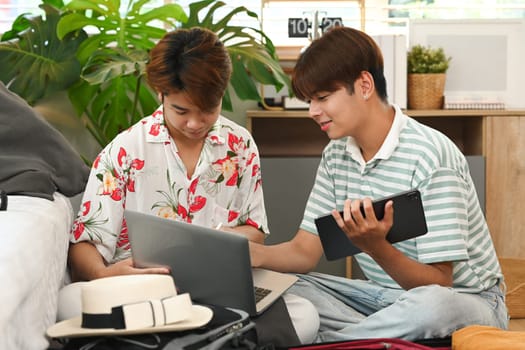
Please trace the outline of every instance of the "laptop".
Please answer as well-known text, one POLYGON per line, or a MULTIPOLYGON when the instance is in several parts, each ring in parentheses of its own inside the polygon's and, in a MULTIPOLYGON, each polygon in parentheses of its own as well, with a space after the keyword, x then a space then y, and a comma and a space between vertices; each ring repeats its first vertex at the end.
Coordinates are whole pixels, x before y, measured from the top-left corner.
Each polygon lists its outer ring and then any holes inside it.
POLYGON ((249 253, 248 240, 244 235, 221 231, 201 226, 159 217, 153 215, 129 210, 124 211, 134 265, 139 267, 165 266, 170 268, 177 290, 181 293, 189 292, 193 302, 216 305, 244 310, 251 316, 257 316, 272 304, 290 287, 298 280, 297 276, 258 268, 252 268, 249 253))
MULTIPOLYGON (((380 220, 384 217, 384 207, 387 201, 392 200, 394 208, 394 215, 393 224, 386 238, 391 243, 395 243, 426 234, 428 230, 425 216, 420 191, 413 189, 373 201, 373 206, 376 217, 380 220)), ((361 252, 359 248, 355 246, 338 225, 330 213, 315 220, 315 222, 324 251, 327 260, 336 260, 345 257, 354 255, 361 252)), ((364 208, 361 206, 361 210, 364 216, 364 208)))

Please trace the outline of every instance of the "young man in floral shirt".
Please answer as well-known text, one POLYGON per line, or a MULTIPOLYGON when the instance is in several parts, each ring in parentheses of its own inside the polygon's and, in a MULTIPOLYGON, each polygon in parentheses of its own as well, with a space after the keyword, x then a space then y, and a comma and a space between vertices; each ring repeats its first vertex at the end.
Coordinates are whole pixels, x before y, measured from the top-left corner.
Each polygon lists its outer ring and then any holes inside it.
MULTIPOLYGON (((231 75, 231 64, 228 52, 213 32, 200 28, 187 29, 180 29, 169 33, 152 49, 147 69, 148 82, 158 93, 162 103, 156 111, 121 133, 105 147, 94 161, 79 212, 72 229, 70 241, 69 262, 73 281, 85 281, 115 275, 153 273, 169 274, 167 268, 137 268, 133 266, 123 209, 127 209, 209 227, 221 226, 222 230, 239 232, 254 242, 263 243, 265 235, 269 233, 261 183, 260 159, 256 145, 250 133, 244 128, 220 115, 222 99, 231 75)), ((288 306, 313 315, 307 325, 289 309, 295 328, 302 341, 312 341, 318 326, 317 313, 313 305, 304 299, 288 295, 284 298, 288 306)), ((77 311, 69 307, 59 318, 66 318, 77 311)), ((66 289, 62 294, 75 293, 74 286, 66 289)))
POLYGON ((227 52, 212 33, 194 30, 171 32, 152 50, 147 72, 148 82, 159 94, 162 104, 155 112, 121 133, 98 155, 93 164, 80 209, 72 230, 70 256, 73 280, 89 280, 106 276, 133 273, 166 273, 163 269, 137 269, 132 266, 124 209, 129 209, 176 220, 212 227, 222 226, 224 230, 234 230, 257 242, 263 242, 268 230, 261 183, 260 162, 257 148, 249 131, 220 115, 222 98, 230 77, 231 65, 227 52))

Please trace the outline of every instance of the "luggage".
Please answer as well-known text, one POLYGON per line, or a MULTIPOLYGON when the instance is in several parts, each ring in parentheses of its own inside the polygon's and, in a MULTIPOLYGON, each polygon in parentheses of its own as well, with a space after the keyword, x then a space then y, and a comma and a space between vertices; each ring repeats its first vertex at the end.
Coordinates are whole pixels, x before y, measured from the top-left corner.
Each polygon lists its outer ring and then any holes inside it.
POLYGON ((521 331, 511 331, 489 326, 477 325, 471 325, 456 331, 452 335, 452 349, 457 350, 476 350, 480 349, 487 350, 497 350, 501 349, 508 350, 520 350, 525 349, 525 332, 521 331))
POLYGON ((415 342, 394 338, 377 338, 375 339, 354 340, 331 342, 314 344, 295 347, 291 347, 287 350, 367 350, 365 349, 374 350, 386 349, 391 350, 435 350, 439 349, 444 350, 450 350, 449 339, 440 340, 438 341, 427 341, 415 342))
POLYGON ((186 331, 153 333, 121 336, 103 336, 70 338, 66 339, 62 349, 67 350, 141 350, 147 349, 162 350, 194 350, 198 349, 213 350, 247 349, 252 350, 264 348, 257 345, 257 336, 255 332, 255 324, 250 319, 248 314, 242 310, 206 305, 213 310, 213 317, 207 325, 199 328, 186 331))

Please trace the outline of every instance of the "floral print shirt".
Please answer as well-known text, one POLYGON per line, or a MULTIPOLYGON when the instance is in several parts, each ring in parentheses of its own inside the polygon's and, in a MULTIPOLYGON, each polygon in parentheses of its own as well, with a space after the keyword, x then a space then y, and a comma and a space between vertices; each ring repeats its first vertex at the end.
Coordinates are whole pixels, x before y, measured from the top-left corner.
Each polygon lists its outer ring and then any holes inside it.
POLYGON ((124 208, 172 219, 212 227, 222 224, 228 226, 251 225, 268 234, 267 220, 261 184, 260 160, 257 147, 251 135, 247 130, 224 117, 220 116, 206 137, 194 174, 189 178, 176 146, 165 125, 161 106, 150 116, 146 117, 119 135, 101 151, 93 163, 78 215, 74 222, 70 237, 70 242, 91 241, 109 264, 131 256, 124 214, 124 208))

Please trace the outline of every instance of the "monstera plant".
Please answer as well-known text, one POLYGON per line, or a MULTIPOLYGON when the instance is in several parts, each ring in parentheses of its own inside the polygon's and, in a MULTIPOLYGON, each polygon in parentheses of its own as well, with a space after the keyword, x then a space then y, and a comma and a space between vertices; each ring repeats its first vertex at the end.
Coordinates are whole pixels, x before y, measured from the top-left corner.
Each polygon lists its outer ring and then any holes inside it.
POLYGON ((5 35, 0 43, 0 79, 8 84, 10 88, 32 103, 54 90, 67 89, 69 98, 91 133, 103 148, 114 136, 154 110, 159 102, 154 92, 145 82, 145 68, 149 51, 166 32, 175 28, 199 26, 208 28, 217 33, 229 51, 233 65, 232 80, 223 101, 223 109, 233 111, 230 92, 234 92, 241 100, 261 101, 257 84, 274 85, 277 91, 290 82, 280 65, 271 40, 258 28, 243 27, 231 25, 233 16, 244 15, 258 19, 256 14, 241 6, 218 18, 217 10, 225 6, 225 2, 213 0, 198 1, 190 4, 188 15, 176 2, 151 9, 151 0, 130 0, 123 7, 120 0, 71 0, 66 5, 60 0, 43 0, 41 6, 45 11, 45 16, 30 17, 26 15, 20 16, 13 25, 13 29, 5 35))
POLYGON ((76 57, 79 46, 88 36, 83 32, 72 34, 59 39, 56 33, 57 24, 63 13, 63 5, 62 1, 45 0, 40 6, 45 12, 45 16, 31 16, 25 13, 14 20, 11 30, 3 34, 0 40, 0 80, 9 85, 10 89, 25 99, 28 103, 32 105, 42 98, 59 90, 67 89, 79 80, 82 67, 76 57))

